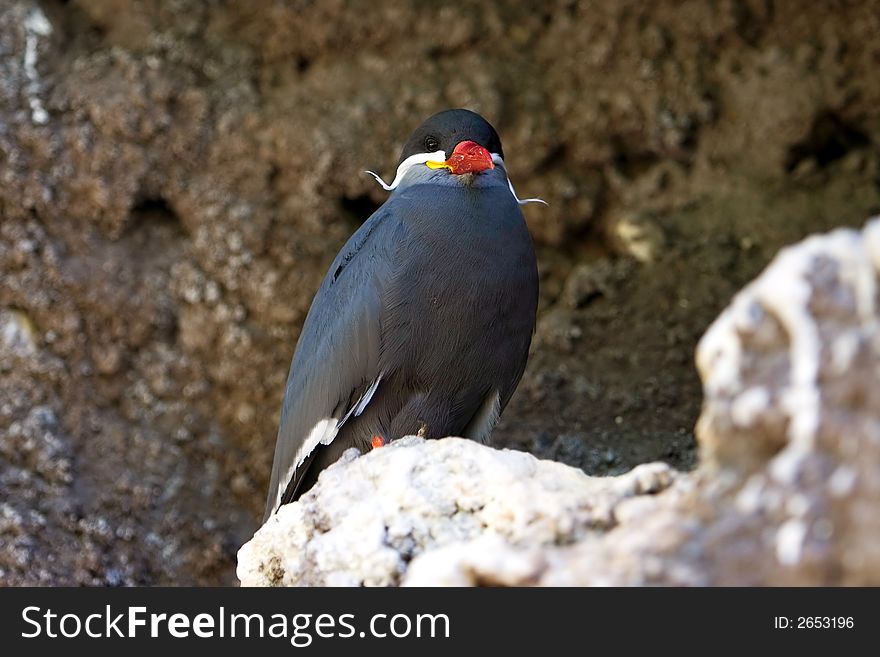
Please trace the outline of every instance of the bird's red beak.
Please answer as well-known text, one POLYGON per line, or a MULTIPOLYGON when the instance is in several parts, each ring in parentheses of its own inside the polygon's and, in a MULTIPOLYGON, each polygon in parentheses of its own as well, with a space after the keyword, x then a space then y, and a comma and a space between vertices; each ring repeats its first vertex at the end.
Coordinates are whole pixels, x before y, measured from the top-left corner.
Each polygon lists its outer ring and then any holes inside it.
POLYGON ((477 173, 495 168, 491 155, 486 148, 472 141, 463 141, 456 146, 451 156, 445 162, 429 161, 425 164, 432 169, 446 168, 452 173, 458 175, 469 173, 477 173))

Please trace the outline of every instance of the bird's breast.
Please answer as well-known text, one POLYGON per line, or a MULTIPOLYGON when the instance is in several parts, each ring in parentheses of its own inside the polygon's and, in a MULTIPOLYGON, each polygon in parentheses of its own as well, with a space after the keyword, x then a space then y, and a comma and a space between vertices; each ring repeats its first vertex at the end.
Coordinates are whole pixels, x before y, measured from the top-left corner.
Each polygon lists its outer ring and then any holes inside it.
POLYGON ((410 208, 406 215, 406 229, 395 249, 392 279, 386 289, 383 324, 383 350, 393 362, 393 367, 411 367, 428 376, 465 367, 499 356, 495 352, 527 346, 534 320, 537 297, 537 275, 533 247, 519 207, 501 195, 475 189, 451 190, 443 188, 434 196, 424 193, 418 206, 410 208))

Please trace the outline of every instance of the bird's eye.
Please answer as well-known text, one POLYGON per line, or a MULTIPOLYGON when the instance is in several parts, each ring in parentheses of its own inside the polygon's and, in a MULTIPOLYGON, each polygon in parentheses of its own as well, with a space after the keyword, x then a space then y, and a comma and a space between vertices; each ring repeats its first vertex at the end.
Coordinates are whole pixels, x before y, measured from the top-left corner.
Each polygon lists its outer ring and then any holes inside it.
POLYGON ((440 145, 439 140, 432 136, 427 136, 424 142, 427 152, 435 152, 439 149, 440 145))

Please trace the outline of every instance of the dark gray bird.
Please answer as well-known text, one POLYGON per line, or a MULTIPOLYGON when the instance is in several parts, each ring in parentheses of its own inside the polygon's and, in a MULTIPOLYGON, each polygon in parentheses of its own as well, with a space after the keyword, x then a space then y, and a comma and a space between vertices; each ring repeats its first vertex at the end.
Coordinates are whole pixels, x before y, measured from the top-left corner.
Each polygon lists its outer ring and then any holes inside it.
POLYGON ((369 171, 392 195, 354 234, 336 257, 315 296, 298 341, 287 382, 266 509, 266 519, 283 504, 297 499, 315 483, 319 473, 353 445, 363 450, 412 433, 433 439, 454 434, 485 443, 523 374, 536 317, 538 279, 532 242, 519 205, 540 199, 518 199, 506 173, 500 140, 494 128, 477 113, 461 109, 440 112, 423 123, 406 142, 392 184, 369 171))

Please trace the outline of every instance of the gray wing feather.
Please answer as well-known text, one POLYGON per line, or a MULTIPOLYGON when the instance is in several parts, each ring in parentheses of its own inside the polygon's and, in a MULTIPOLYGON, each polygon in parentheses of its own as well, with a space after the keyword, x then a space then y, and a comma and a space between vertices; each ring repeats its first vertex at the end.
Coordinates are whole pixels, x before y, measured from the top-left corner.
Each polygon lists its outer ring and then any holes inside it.
POLYGON ((381 377, 378 369, 381 333, 382 293, 381 284, 391 263, 389 248, 393 241, 391 234, 399 225, 385 205, 366 221, 337 255, 313 300, 296 347, 286 386, 265 514, 266 519, 275 511, 292 480, 302 475, 300 466, 320 443, 329 444, 342 424, 352 412, 361 412, 381 377), (351 399, 360 390, 365 390, 359 398, 351 399))

